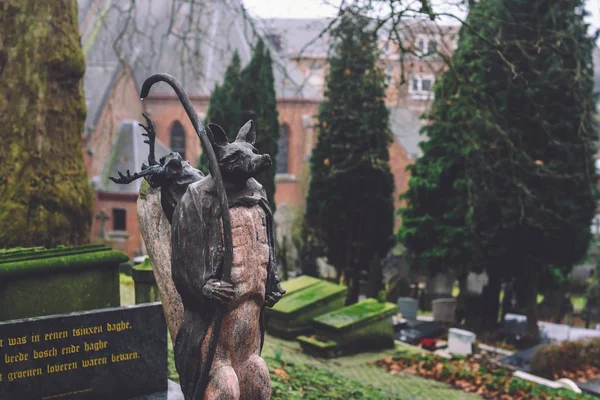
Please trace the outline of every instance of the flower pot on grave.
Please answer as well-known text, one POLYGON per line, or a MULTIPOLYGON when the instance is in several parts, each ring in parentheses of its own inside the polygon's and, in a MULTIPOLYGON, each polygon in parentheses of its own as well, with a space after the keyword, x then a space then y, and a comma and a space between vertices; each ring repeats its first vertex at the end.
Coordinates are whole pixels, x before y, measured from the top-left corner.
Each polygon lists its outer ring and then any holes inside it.
POLYGON ((311 318, 343 307, 348 287, 309 277, 300 277, 282 283, 283 287, 288 291, 274 307, 265 309, 267 331, 271 334, 284 338, 293 339, 300 335, 311 331, 311 318))
POLYGON ((333 355, 339 355, 339 351, 350 352, 373 350, 385 348, 390 348, 394 346, 394 335, 392 317, 397 312, 397 306, 392 303, 378 301, 374 299, 367 299, 354 304, 316 317, 312 321, 315 333, 314 337, 301 336, 297 338, 304 350, 310 353, 325 357, 333 355))
POLYGON ((119 264, 127 261, 128 257, 124 252, 116 251, 105 245, 91 245, 76 247, 58 247, 54 249, 36 248, 14 249, 0 252, 0 321, 113 307, 120 306, 119 275, 119 264))
POLYGON ((456 299, 452 298, 445 298, 441 299, 437 299, 432 301, 432 307, 433 319, 434 321, 452 323, 450 322, 454 322, 455 311, 456 307, 456 299))

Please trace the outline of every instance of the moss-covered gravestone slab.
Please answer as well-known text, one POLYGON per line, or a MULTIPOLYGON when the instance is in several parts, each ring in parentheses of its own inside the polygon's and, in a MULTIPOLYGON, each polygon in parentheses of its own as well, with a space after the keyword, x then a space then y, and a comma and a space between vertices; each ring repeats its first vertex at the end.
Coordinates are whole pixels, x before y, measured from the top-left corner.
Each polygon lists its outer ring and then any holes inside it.
POLYGON ((394 347, 394 335, 392 317, 397 311, 397 305, 387 302, 380 302, 374 299, 367 299, 358 303, 316 317, 312 320, 315 336, 299 336, 298 340, 305 352, 322 357, 337 356, 343 352, 350 352, 390 348, 394 347))
POLYGON ((282 282, 282 286, 287 290, 291 288, 291 293, 287 292, 279 302, 272 308, 266 308, 267 330, 270 334, 284 338, 293 339, 297 336, 311 331, 311 319, 317 316, 343 307, 348 287, 309 277, 302 277, 290 281, 282 282))
POLYGON ((0 321, 113 307, 120 306, 119 277, 119 264, 128 261, 128 257, 125 253, 113 250, 104 244, 75 247, 58 247, 54 249, 35 248, 6 250, 0 252, 0 321))
POLYGON ((289 295, 299 290, 301 290, 322 282, 323 280, 309 276, 304 275, 280 283, 286 291, 286 295, 289 295))

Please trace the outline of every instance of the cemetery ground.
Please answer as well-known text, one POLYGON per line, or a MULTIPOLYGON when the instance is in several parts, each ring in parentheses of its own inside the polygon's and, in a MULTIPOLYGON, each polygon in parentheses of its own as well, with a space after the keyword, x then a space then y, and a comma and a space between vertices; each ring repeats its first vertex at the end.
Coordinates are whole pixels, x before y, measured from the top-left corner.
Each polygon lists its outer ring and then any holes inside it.
MULTIPOLYGON (((386 350, 326 359, 311 356, 304 353, 297 341, 278 338, 267 334, 262 354, 270 369, 273 389, 273 399, 419 399, 467 400, 472 399, 577 399, 590 400, 596 398, 564 389, 556 390, 511 376, 513 370, 494 364, 498 357, 456 357, 452 360, 448 360, 416 347, 396 342, 395 348, 386 350)), ((556 347, 549 349, 544 357, 552 361, 548 378, 554 380, 564 376, 579 381, 600 376, 600 370, 590 365, 578 369, 580 359, 574 352, 589 353, 588 361, 600 356, 600 339, 591 352, 573 345, 568 348, 556 347), (556 365, 565 365, 561 371, 556 365)), ((121 273, 121 305, 134 304, 134 284, 130 277, 121 273)), ((175 381, 179 380, 174 364, 173 349, 169 338, 168 342, 169 368, 169 379, 175 381)))

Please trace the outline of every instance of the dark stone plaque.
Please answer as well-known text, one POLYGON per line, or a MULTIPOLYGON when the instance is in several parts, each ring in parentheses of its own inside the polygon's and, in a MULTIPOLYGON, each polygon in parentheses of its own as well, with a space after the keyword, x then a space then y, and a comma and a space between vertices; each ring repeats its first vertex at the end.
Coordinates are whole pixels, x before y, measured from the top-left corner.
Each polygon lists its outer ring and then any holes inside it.
POLYGON ((9 321, 0 323, 0 400, 100 399, 127 399, 138 396, 167 390, 167 332, 161 304, 157 302, 148 304, 9 321))

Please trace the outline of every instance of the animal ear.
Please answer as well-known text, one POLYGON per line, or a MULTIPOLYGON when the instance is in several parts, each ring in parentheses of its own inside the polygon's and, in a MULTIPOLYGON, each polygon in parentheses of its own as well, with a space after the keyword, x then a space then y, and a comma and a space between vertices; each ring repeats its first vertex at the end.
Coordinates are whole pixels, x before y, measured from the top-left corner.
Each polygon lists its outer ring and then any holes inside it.
POLYGON ((218 124, 209 123, 208 126, 209 129, 207 133, 212 144, 218 146, 222 147, 229 143, 226 134, 222 128, 218 124))
POLYGON ((236 138, 236 141, 245 141, 251 143, 249 144, 254 144, 256 139, 256 134, 253 120, 249 120, 240 130, 236 138))

